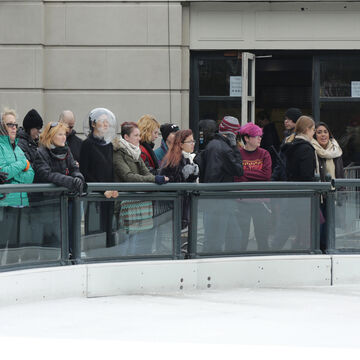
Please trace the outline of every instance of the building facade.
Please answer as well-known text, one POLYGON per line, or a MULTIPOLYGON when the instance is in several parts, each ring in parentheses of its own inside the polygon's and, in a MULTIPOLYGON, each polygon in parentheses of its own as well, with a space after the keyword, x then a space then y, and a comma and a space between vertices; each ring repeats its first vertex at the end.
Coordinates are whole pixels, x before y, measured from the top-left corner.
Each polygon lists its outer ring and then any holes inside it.
MULTIPOLYGON (((280 131, 285 108, 294 106, 322 121, 327 121, 337 137, 345 140, 357 131, 360 121, 360 2, 332 1, 150 1, 33 0, 29 1, 0 1, 0 106, 16 107, 21 118, 33 106, 49 121, 56 120, 62 109, 72 109, 79 120, 86 119, 89 110, 95 107, 109 107, 120 121, 136 121, 143 113, 152 113, 162 122, 172 122, 184 127, 190 126, 196 131, 198 121, 203 118, 219 119, 226 114, 237 116, 244 122, 255 119, 260 110, 268 112, 280 131), (253 55, 248 72, 243 74, 245 52, 253 55)), ((80 120, 77 131, 82 131, 80 120)))

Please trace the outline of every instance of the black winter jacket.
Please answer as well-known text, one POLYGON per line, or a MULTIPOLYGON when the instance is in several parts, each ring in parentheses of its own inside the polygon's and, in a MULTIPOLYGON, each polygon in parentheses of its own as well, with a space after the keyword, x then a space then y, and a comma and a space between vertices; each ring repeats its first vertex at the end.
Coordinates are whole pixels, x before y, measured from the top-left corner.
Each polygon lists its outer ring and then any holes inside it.
POLYGON ((189 159, 186 159, 183 155, 179 164, 174 167, 169 167, 171 166, 161 168, 160 174, 168 177, 170 183, 173 182, 179 183, 180 182, 195 182, 199 175, 199 167, 195 164, 191 164, 189 159), (185 166, 187 166, 187 171, 183 171, 185 166), (185 174, 188 174, 187 178, 185 174))
POLYGON ((83 140, 76 136, 76 132, 77 131, 73 130, 72 131, 67 137, 67 143, 71 151, 73 156, 76 161, 80 162, 80 153, 83 140))
POLYGON ((38 147, 38 143, 34 141, 26 131, 22 128, 20 128, 17 133, 18 141, 17 145, 21 148, 24 153, 26 157, 29 161, 31 165, 34 163, 38 147))
POLYGON ((42 146, 38 149, 34 164, 35 176, 35 182, 42 183, 53 183, 59 186, 63 186, 67 188, 71 191, 77 190, 73 186, 73 177, 80 177, 84 182, 84 178, 76 164, 70 150, 68 150, 66 157, 62 160, 54 156, 51 150, 42 146))
POLYGON ((311 143, 303 139, 295 138, 292 142, 286 143, 282 146, 282 151, 285 155, 286 159, 286 173, 288 181, 314 181, 314 177, 316 166, 315 154, 315 150, 311 143))
POLYGON ((199 163, 200 171, 200 182, 212 183, 215 182, 234 182, 234 176, 243 176, 242 158, 237 146, 231 146, 230 140, 220 134, 215 134, 214 139, 210 141, 206 147, 195 160, 198 165, 199 163))
POLYGON ((114 182, 113 159, 113 147, 112 143, 105 144, 102 140, 96 138, 90 134, 87 139, 83 141, 81 149, 80 158, 80 172, 84 175, 86 182, 114 182))

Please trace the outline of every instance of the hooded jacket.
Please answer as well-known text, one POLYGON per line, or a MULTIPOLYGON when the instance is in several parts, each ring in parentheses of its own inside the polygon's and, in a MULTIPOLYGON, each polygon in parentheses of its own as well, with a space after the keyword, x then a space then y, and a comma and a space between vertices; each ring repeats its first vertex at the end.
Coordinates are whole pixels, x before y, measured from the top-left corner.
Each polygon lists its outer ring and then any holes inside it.
POLYGON ((236 146, 232 146, 229 140, 224 135, 216 134, 213 139, 208 144, 205 150, 200 153, 202 157, 198 157, 196 162, 200 168, 200 182, 204 182, 208 183, 215 182, 234 182, 235 176, 241 177, 243 173, 241 154, 236 146))
POLYGON ((314 177, 316 166, 315 150, 309 141, 296 137, 292 142, 287 142, 282 146, 281 150, 284 154, 286 158, 286 173, 288 181, 314 181, 314 177))
MULTIPOLYGON (((14 144, 11 143, 9 136, 2 123, 0 123, 0 169, 8 174, 6 183, 13 184, 24 184, 33 182, 34 172, 31 166, 25 171, 28 163, 24 153, 17 144, 18 140, 16 138, 14 144)), ((9 193, 0 202, 0 206, 20 207, 29 205, 27 193, 9 193)))
POLYGON ((150 170, 146 166, 140 155, 138 160, 136 160, 129 154, 125 148, 120 142, 118 138, 113 139, 113 148, 114 152, 113 157, 114 172, 114 176, 115 182, 155 182, 155 175, 151 174, 150 170))
POLYGON ((38 147, 38 143, 34 140, 31 137, 22 127, 18 131, 17 135, 18 139, 18 145, 22 150, 29 161, 32 165, 34 163, 38 147))

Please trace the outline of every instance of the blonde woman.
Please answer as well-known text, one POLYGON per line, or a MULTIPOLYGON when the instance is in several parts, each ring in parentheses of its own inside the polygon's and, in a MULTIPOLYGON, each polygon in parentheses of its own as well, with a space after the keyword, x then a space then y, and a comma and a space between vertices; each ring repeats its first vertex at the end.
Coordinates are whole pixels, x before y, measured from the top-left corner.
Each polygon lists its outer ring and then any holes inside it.
POLYGON ((37 153, 34 164, 35 174, 35 181, 38 182, 53 183, 59 186, 63 186, 74 192, 81 194, 84 190, 85 182, 83 175, 80 173, 79 168, 69 148, 66 143, 66 135, 67 125, 59 122, 51 122, 46 125, 40 137, 40 146, 37 153))
POLYGON ((286 143, 282 146, 281 151, 286 155, 286 172, 288 181, 313 181, 316 168, 316 163, 315 150, 311 142, 312 142, 313 136, 315 132, 315 124, 313 119, 307 116, 301 116, 297 121, 295 126, 294 133, 288 138, 286 143))
POLYGON ((157 175, 159 167, 157 158, 153 150, 154 146, 154 141, 158 138, 159 134, 160 125, 156 119, 153 115, 145 114, 138 120, 137 124, 140 131, 140 141, 141 157, 147 167, 153 175, 157 175))

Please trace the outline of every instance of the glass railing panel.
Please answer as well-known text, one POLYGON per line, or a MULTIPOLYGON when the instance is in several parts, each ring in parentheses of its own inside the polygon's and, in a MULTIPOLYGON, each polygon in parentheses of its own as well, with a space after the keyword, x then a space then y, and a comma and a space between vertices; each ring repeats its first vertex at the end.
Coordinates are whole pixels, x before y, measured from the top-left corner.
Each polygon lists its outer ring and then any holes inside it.
POLYGON ((163 200, 144 199, 140 200, 130 199, 122 199, 113 201, 82 201, 81 232, 81 257, 84 259, 93 259, 150 256, 159 255, 171 256, 173 253, 173 242, 174 206, 173 201, 163 200))
POLYGON ((293 198, 225 199, 200 199, 198 210, 197 249, 199 254, 219 254, 224 253, 228 254, 235 253, 281 251, 310 250, 311 244, 311 199, 303 197, 291 197, 293 198))
POLYGON ((344 249, 360 249, 360 192, 355 190, 351 191, 337 191, 335 202, 335 248, 339 250, 344 249))
POLYGON ((32 263, 36 263, 60 261, 61 257, 61 221, 60 198, 55 196, 30 194, 29 199, 30 207, 0 207, 0 266, 32 263))

